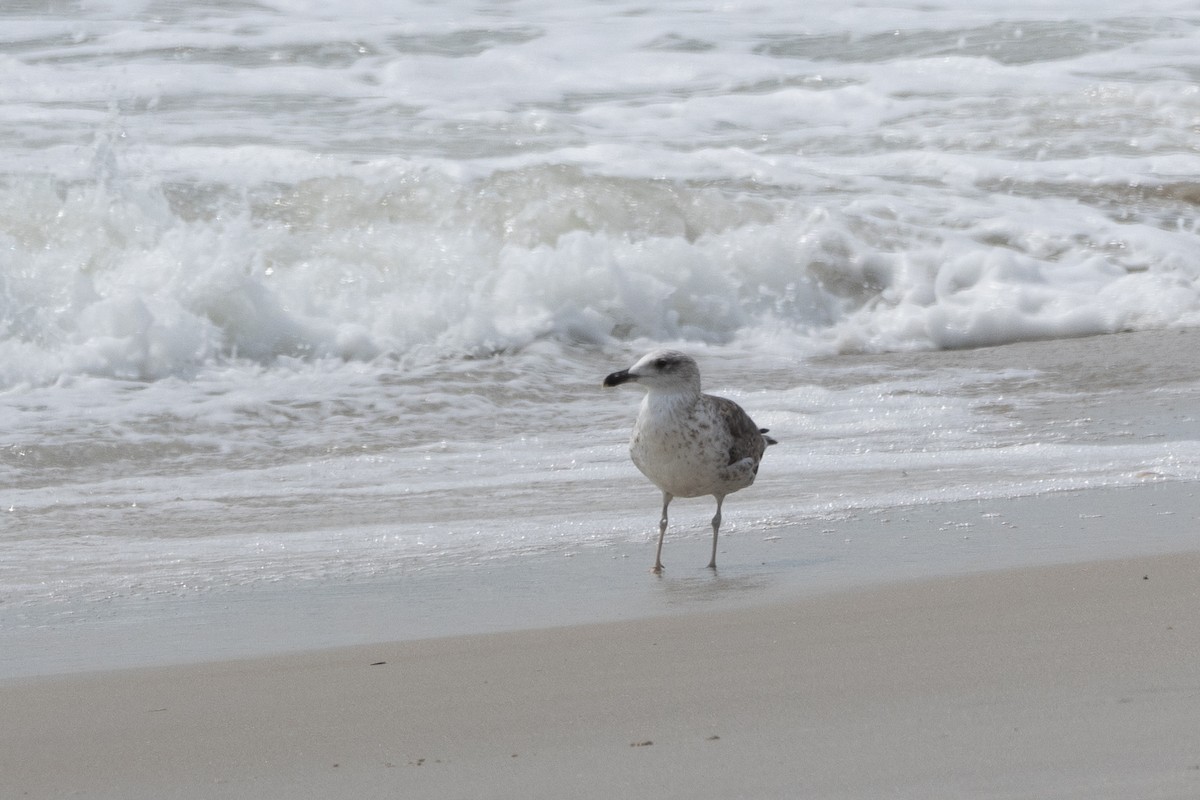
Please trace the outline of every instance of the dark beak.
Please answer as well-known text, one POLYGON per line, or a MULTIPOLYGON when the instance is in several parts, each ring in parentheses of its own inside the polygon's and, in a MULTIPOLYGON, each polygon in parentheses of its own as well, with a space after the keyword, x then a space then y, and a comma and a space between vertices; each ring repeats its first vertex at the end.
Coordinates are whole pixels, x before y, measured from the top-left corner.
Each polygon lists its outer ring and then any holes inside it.
POLYGON ((614 387, 635 379, 630 375, 628 370, 622 370, 608 375, 604 380, 603 387, 614 387))

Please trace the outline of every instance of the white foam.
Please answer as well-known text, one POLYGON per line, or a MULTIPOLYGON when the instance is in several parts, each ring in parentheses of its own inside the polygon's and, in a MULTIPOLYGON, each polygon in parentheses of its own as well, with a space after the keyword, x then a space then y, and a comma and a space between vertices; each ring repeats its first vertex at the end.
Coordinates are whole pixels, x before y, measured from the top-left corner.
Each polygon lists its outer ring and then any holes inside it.
POLYGON ((527 346, 544 337, 600 343, 640 337, 726 343, 764 326, 797 351, 866 351, 965 346, 1200 323, 1200 246, 1190 230, 1119 223, 1078 202, 991 196, 960 198, 953 208, 912 206, 901 218, 895 201, 881 196, 838 209, 802 201, 729 196, 711 189, 594 177, 572 170, 530 168, 465 184, 424 171, 366 181, 354 175, 267 192, 242 205, 226 196, 212 218, 163 187, 140 183, 125 191, 97 187, 60 190, 55 184, 30 180, 3 187, 9 235, 3 282, 5 384, 44 383, 72 373, 144 378, 185 375, 213 359, 248 358, 267 364, 280 357, 372 359, 382 353, 477 354, 527 346), (53 238, 41 232, 56 219, 53 238))
POLYGON ((465 17, 429 12, 380 19, 368 3, 332 15, 314 4, 290 3, 227 10, 167 9, 139 2, 97 4, 72 20, 10 12, 5 30, 22 45, 0 60, 0 124, 12 131, 0 204, 4 208, 3 385, 45 383, 73 373, 148 378, 185 374, 212 360, 474 354, 524 347, 546 338, 603 343, 645 337, 714 343, 772 335, 799 352, 955 347, 1198 322, 1196 221, 1186 214, 1187 182, 1200 166, 1191 143, 1200 97, 1185 72, 1197 60, 1193 28, 1173 4, 1084 10, 1043 4, 887 11, 864 15, 760 8, 704 16, 672 2, 647 14, 522 2, 519 14, 484 7, 465 17))

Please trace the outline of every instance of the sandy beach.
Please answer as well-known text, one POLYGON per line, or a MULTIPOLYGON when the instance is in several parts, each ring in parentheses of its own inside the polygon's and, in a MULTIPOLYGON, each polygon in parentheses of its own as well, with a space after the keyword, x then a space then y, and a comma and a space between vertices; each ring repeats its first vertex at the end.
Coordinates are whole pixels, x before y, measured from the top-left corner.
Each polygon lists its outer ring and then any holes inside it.
POLYGON ((392 643, 247 660, 6 681, 0 688, 0 788, 5 797, 170 798, 480 797, 813 798, 1189 798, 1200 796, 1200 552, 981 573, 811 596, 766 605, 619 622, 392 643))

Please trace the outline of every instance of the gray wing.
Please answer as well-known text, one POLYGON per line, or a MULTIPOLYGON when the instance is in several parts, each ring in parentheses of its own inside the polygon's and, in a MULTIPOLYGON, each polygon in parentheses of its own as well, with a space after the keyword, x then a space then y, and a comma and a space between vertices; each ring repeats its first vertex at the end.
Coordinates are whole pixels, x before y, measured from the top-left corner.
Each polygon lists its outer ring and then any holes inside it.
POLYGON ((747 458, 753 459, 757 472, 757 462, 761 459, 766 447, 766 442, 759 428, 739 405, 729 399, 712 396, 706 396, 715 404, 718 414, 730 436, 730 447, 727 465, 731 465, 747 458))

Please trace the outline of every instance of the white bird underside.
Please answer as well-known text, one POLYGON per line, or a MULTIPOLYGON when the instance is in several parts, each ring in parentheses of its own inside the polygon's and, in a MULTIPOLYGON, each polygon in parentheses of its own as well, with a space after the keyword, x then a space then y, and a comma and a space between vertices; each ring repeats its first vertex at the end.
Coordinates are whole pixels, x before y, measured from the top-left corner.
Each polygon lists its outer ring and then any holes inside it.
POLYGON ((630 450, 632 459, 641 472, 663 491, 677 497, 694 497, 706 495, 726 495, 753 484, 766 444, 759 430, 741 408, 728 399, 702 394, 688 402, 675 395, 662 396, 649 392, 644 399, 631 437, 630 450))

